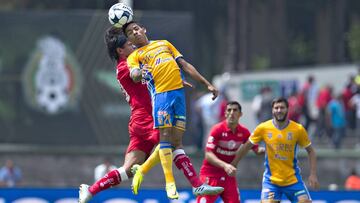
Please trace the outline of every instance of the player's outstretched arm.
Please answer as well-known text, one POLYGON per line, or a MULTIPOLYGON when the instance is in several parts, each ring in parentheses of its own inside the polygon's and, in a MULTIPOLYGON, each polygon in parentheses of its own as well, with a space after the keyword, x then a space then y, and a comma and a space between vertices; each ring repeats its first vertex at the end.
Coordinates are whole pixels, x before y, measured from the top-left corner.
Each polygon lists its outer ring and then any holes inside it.
POLYGON ((236 167, 230 164, 225 162, 217 157, 213 152, 209 151, 208 150, 205 154, 205 158, 208 162, 217 167, 220 168, 224 169, 225 172, 230 176, 235 176, 236 174, 236 167))
POLYGON ((176 60, 180 65, 180 66, 186 73, 190 75, 191 78, 205 85, 210 92, 212 92, 213 96, 213 101, 218 95, 218 90, 207 80, 200 74, 192 64, 188 63, 185 59, 181 58, 180 58, 176 60))
POLYGON ((317 176, 317 165, 316 154, 314 149, 311 145, 305 148, 308 154, 309 158, 310 169, 310 173, 308 181, 311 188, 317 189, 319 186, 319 184, 317 176))
POLYGON ((242 159, 253 146, 253 144, 249 141, 248 141, 240 147, 237 151, 235 157, 231 163, 232 165, 236 167, 241 159, 242 159))

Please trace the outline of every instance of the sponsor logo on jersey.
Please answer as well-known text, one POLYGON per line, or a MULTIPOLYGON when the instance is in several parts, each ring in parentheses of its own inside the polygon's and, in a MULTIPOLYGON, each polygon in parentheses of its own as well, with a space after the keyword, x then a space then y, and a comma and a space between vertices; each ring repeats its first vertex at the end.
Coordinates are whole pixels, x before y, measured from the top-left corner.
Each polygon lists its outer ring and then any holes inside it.
POLYGON ((292 140, 293 138, 293 133, 292 132, 288 132, 287 136, 287 140, 292 140))
POLYGON ((235 154, 236 152, 237 151, 232 151, 224 150, 220 148, 218 148, 217 147, 216 152, 223 155, 231 156, 235 154))

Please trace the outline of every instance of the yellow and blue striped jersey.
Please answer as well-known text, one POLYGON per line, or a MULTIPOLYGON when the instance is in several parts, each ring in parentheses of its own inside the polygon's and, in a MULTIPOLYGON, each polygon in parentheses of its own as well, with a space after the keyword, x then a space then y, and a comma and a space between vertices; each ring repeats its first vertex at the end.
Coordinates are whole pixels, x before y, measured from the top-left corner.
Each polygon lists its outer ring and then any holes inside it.
POLYGON ((269 181, 274 184, 280 186, 287 186, 296 183, 301 180, 300 171, 297 161, 297 156, 298 146, 305 148, 312 144, 306 131, 302 125, 293 121, 289 121, 288 125, 282 129, 277 128, 273 122, 273 119, 259 124, 249 138, 250 143, 256 144, 262 141, 265 143, 266 150, 265 161, 265 169, 263 181, 269 181))
POLYGON ((148 87, 152 94, 157 93, 165 92, 173 90, 182 88, 183 85, 180 68, 177 64, 176 59, 182 56, 180 52, 169 42, 165 40, 157 40, 155 41, 151 41, 148 45, 141 47, 136 50, 128 57, 127 62, 130 69, 139 68, 146 64, 150 67, 145 77, 147 81, 148 87))

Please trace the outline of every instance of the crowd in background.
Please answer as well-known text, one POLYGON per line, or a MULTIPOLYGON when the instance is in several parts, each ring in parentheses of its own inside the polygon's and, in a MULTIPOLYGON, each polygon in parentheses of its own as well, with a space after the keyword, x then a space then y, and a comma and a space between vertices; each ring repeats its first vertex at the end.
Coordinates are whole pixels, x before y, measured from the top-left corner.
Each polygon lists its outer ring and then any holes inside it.
MULTIPOLYGON (((290 119, 301 123, 307 130, 312 139, 318 143, 322 143, 329 141, 333 147, 337 149, 341 148, 345 137, 350 137, 357 148, 360 144, 360 67, 357 75, 350 75, 346 84, 342 84, 330 83, 323 86, 318 85, 316 79, 313 75, 309 75, 305 83, 295 90, 288 96, 289 106, 289 111, 288 115, 290 119), (334 85, 343 85, 341 92, 334 92, 334 85)), ((194 114, 192 117, 194 126, 199 129, 198 134, 202 135, 198 140, 196 144, 199 149, 203 148, 208 132, 215 123, 223 119, 224 106, 226 106, 227 97, 224 90, 220 88, 221 92, 219 99, 211 102, 210 95, 198 95, 190 106, 190 111, 194 114)), ((272 118, 271 107, 271 101, 275 96, 270 86, 263 86, 258 95, 254 96, 251 107, 256 119, 256 124, 272 118)))

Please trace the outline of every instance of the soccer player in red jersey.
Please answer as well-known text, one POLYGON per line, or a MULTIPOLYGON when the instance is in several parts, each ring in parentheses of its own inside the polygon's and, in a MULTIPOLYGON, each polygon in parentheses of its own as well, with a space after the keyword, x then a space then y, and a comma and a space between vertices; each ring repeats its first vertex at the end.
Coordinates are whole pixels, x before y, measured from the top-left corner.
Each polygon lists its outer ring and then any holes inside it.
MULTIPOLYGON (((100 192, 127 180, 132 177, 131 167, 136 164, 142 164, 150 154, 152 150, 159 142, 159 130, 153 128, 152 106, 149 92, 145 83, 135 83, 130 76, 130 72, 126 60, 127 56, 134 51, 134 47, 122 33, 121 29, 113 27, 108 29, 105 35, 105 42, 107 46, 109 56, 112 60, 117 61, 116 73, 120 88, 131 108, 131 114, 129 124, 129 130, 130 142, 127 149, 123 166, 110 172, 90 186, 85 184, 80 184, 79 197, 79 203, 86 203, 95 195, 100 192)), ((194 188, 203 188, 203 185, 198 176, 189 158, 182 149, 178 149, 173 152, 174 162, 177 168, 181 170, 194 188)), ((153 154, 150 158, 155 159, 159 159, 158 154, 159 147, 156 147, 153 154)), ((184 81, 184 85, 190 86, 192 85, 184 81)), ((155 164, 159 163, 159 161, 152 163, 155 164)))
MULTIPOLYGON (((224 203, 240 203, 240 197, 239 190, 237 186, 236 175, 236 168, 231 164, 239 147, 248 140, 250 133, 248 129, 239 123, 239 120, 242 115, 241 106, 238 102, 234 101, 227 102, 225 113, 225 120, 213 126, 210 133, 206 147, 205 158, 202 166, 200 170, 200 177, 201 181, 206 182, 212 186, 220 186, 224 188, 223 192, 217 195, 197 196, 197 203, 205 202, 210 203, 215 202, 218 197, 221 197, 224 203)), ((264 149, 255 144, 252 149, 257 154, 264 154, 264 149)))

